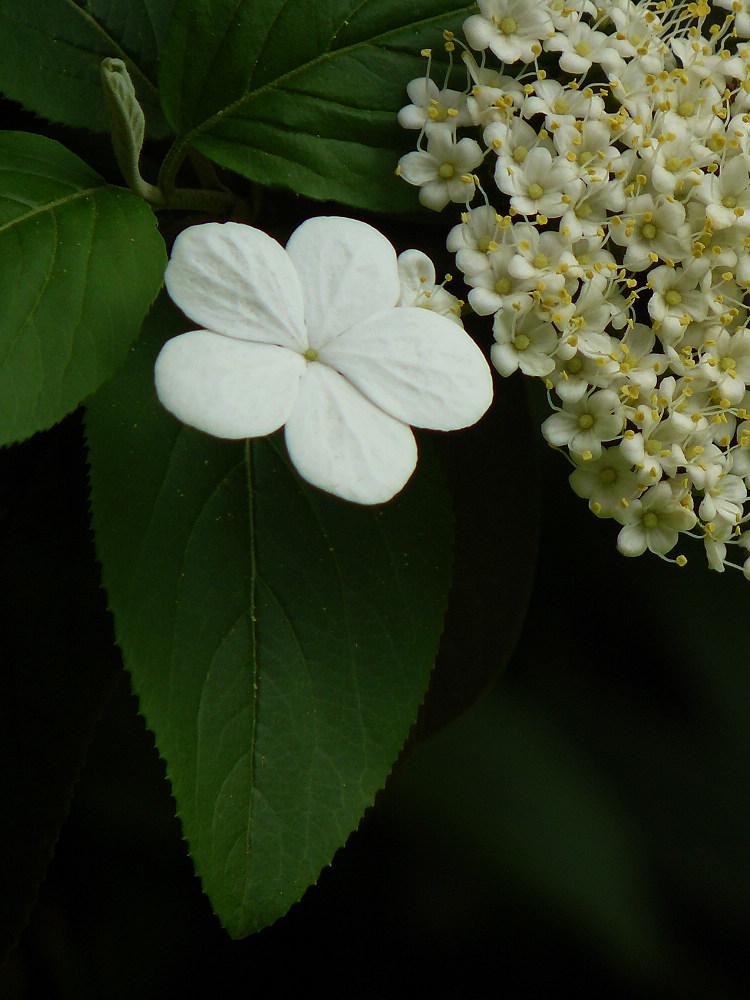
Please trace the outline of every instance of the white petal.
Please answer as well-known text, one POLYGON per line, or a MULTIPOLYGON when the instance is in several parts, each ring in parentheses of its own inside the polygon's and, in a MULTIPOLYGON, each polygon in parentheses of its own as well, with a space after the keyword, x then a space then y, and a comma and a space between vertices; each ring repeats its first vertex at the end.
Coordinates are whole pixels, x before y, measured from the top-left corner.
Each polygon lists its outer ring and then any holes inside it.
POLYGON ((430 258, 420 250, 410 249, 401 253, 397 259, 398 270, 401 287, 400 305, 413 305, 421 295, 423 288, 432 289, 436 282, 436 274, 434 265, 430 258))
POLYGON ((294 410, 285 427, 285 437, 290 457, 301 476, 317 487, 351 501, 363 504, 375 504, 389 500, 404 487, 416 466, 417 456, 416 442, 409 427, 389 416, 368 401, 341 375, 318 362, 310 364, 302 382, 294 410))
POLYGON ((473 424, 482 416, 492 401, 493 391, 491 371, 481 351, 464 330, 445 318, 429 310, 402 306, 364 321, 323 348, 318 359, 339 371, 378 407, 405 423, 438 430, 453 430, 473 424))
POLYGON ((356 220, 338 217, 320 217, 307 220, 292 235, 287 244, 287 250, 299 275, 303 289, 305 316, 310 345, 316 349, 371 314, 393 306, 397 303, 400 292, 395 250, 386 238, 371 226, 356 220))
POLYGON ((436 83, 431 79, 420 77, 410 81, 406 88, 408 97, 412 104, 422 107, 427 107, 431 100, 438 100, 440 92, 436 83))
POLYGON ((156 360, 155 385, 161 403, 184 423, 217 437, 239 439, 266 435, 275 431, 286 422, 297 398, 299 383, 307 364, 300 354, 277 346, 236 340, 207 331, 193 331, 167 341, 156 360))
POLYGON ((434 180, 438 175, 438 164, 434 156, 424 151, 414 151, 406 154, 399 160, 400 174, 401 178, 411 185, 422 185, 434 180))
POLYGON ((624 526, 618 534, 617 545, 618 550, 624 555, 630 557, 636 557, 642 555, 645 551, 647 547, 647 538, 646 533, 643 527, 640 523, 632 523, 624 526))
POLYGON ((172 299, 190 318, 207 329, 235 338, 305 350, 308 346, 304 322, 303 293, 297 273, 284 248, 261 230, 235 223, 209 223, 188 228, 177 237, 165 275, 165 284, 172 299))

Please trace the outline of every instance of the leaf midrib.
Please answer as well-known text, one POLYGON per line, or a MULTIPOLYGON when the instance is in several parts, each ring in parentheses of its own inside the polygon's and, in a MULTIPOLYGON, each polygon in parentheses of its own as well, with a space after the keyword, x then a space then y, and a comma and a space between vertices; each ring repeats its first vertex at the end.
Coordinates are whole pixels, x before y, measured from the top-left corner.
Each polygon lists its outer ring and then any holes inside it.
POLYGON ((247 483, 248 505, 250 577, 249 612, 249 627, 251 650, 251 672, 250 685, 251 727, 249 749, 250 789, 247 822, 247 832, 246 847, 249 857, 251 853, 251 836, 256 789, 257 716, 259 688, 259 675, 256 608, 257 558, 256 542, 252 455, 252 438, 245 441, 244 455, 247 483))
POLYGON ((110 186, 103 183, 95 187, 78 190, 71 194, 51 202, 47 202, 31 211, 21 215, 0 226, 0 234, 6 232, 15 226, 46 212, 55 210, 82 198, 93 195, 110 186))
POLYGON ((101 37, 108 45, 112 46, 115 55, 123 60, 126 64, 143 82, 152 93, 158 102, 158 89, 156 84, 148 77, 146 73, 120 45, 89 12, 85 10, 72 0, 64 0, 68 7, 75 11, 93 31, 101 37))

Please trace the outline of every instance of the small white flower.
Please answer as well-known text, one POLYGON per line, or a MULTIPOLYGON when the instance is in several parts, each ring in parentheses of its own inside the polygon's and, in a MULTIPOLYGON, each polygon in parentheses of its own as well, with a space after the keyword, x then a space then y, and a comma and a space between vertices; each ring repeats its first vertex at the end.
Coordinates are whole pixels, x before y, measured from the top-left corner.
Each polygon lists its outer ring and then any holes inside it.
POLYGON ((707 489, 699 508, 699 515, 705 522, 719 522, 720 527, 732 528, 741 521, 743 505, 747 498, 747 488, 744 482, 739 476, 732 474, 722 474, 711 487, 707 489))
POLYGON ((648 489, 641 498, 633 501, 624 516, 628 519, 618 535, 617 548, 625 556, 639 556, 647 549, 663 556, 672 549, 677 542, 679 532, 688 531, 695 525, 697 519, 695 513, 680 502, 688 496, 684 493, 675 493, 669 481, 663 481, 648 489))
MULTIPOLYGON (((518 277, 509 270, 509 265, 516 253, 515 248, 508 244, 502 244, 495 251, 488 255, 488 266, 485 270, 466 276, 467 283, 472 286, 468 298, 472 309, 479 315, 491 315, 500 309, 511 308, 519 309, 526 305, 531 293, 539 286, 539 280, 536 276, 518 277)), ((547 280, 552 291, 559 292, 564 286, 564 276, 552 274, 547 280)))
POLYGON ((472 172, 482 161, 484 155, 478 143, 471 138, 463 138, 456 142, 449 125, 433 125, 429 131, 426 151, 420 150, 405 154, 399 161, 398 173, 406 182, 420 187, 419 196, 420 202, 429 208, 440 212, 450 201, 468 204, 475 194, 475 182, 472 172))
POLYGON ((686 220, 684 207, 678 202, 668 200, 663 196, 653 197, 646 193, 633 199, 628 206, 625 219, 616 224, 614 219, 610 221, 610 236, 615 243, 626 248, 623 266, 632 271, 643 271, 658 260, 680 262, 692 255, 692 244, 689 225, 686 220))
POLYGON ((351 501, 367 504, 386 502, 404 486, 417 464, 416 443, 409 425, 449 431, 471 425, 481 417, 492 400, 492 377, 484 357, 466 333, 446 318, 421 308, 397 307, 401 291, 395 251, 386 238, 368 224, 344 218, 310 218, 292 234, 286 249, 260 230, 234 223, 201 225, 187 229, 177 238, 165 276, 167 291, 178 306, 203 328, 168 340, 156 361, 155 386, 162 404, 186 424, 218 437, 240 439, 268 435, 284 426, 288 453, 300 475, 316 486, 351 501))
POLYGON ((429 310, 447 318, 462 327, 461 315, 462 301, 452 294, 442 285, 436 283, 436 274, 434 264, 426 254, 416 249, 410 249, 401 253, 398 258, 398 270, 401 287, 400 306, 412 306, 429 310))
POLYGON ((615 392, 611 390, 601 390, 574 403, 566 403, 563 408, 546 419, 542 426, 542 432, 549 443, 558 447, 567 446, 573 456, 588 461, 599 458, 602 453, 602 442, 613 440, 620 435, 623 425, 623 409, 615 392))
POLYGON ((462 222, 450 230, 446 242, 447 249, 456 254, 456 265, 466 276, 480 273, 489 267, 488 258, 499 246, 502 235, 500 227, 501 218, 489 204, 468 211, 462 214, 462 222))
POLYGON ((522 85, 513 77, 505 75, 490 68, 478 65, 472 53, 467 50, 462 53, 462 59, 474 84, 467 98, 467 107, 475 125, 485 126, 492 122, 501 121, 514 114, 516 109, 522 104, 524 96, 522 85))
POLYGON ((565 31, 558 31, 544 42, 544 50, 560 52, 559 64, 565 72, 575 75, 588 73, 594 63, 614 68, 620 64, 620 57, 612 45, 610 36, 592 28, 583 21, 566 26, 565 31))
POLYGON ((533 310, 528 307, 521 312, 512 309, 499 311, 495 316, 493 326, 495 342, 491 350, 491 359, 493 364, 502 375, 507 377, 519 368, 526 376, 541 377, 548 375, 555 368, 555 363, 551 356, 557 344, 557 333, 552 325, 539 320, 533 310))
POLYGON ((706 215, 714 229, 720 230, 735 227, 746 234, 750 228, 750 158, 741 154, 735 156, 726 163, 720 173, 705 175, 695 190, 695 197, 706 205, 706 215))
POLYGON ((742 401, 746 390, 746 385, 750 378, 750 331, 744 328, 734 334, 729 334, 726 330, 722 331, 707 350, 698 367, 698 371, 717 388, 720 398, 728 399, 731 403, 737 405, 742 401))
POLYGON ((622 523, 631 502, 639 497, 641 489, 629 459, 622 452, 619 447, 604 449, 599 459, 580 464, 569 477, 571 486, 578 496, 588 499, 590 508, 598 517, 613 518, 622 523))
POLYGON ((469 17, 463 25, 465 36, 470 46, 476 50, 483 50, 489 47, 494 54, 506 64, 511 64, 520 60, 530 62, 542 52, 540 42, 554 29, 546 4, 530 4, 525 0, 479 0, 480 13, 469 17))
POLYGON ((609 358, 599 358, 595 360, 576 351, 570 358, 560 356, 562 352, 558 349, 555 369, 548 377, 562 403, 576 403, 593 387, 600 388, 609 387, 618 364, 609 358))
POLYGON ((659 266, 649 272, 647 286, 653 291, 648 303, 648 311, 663 342, 672 346, 679 344, 690 324, 706 319, 709 310, 708 295, 711 283, 709 261, 702 258, 695 258, 682 267, 659 266))
POLYGON ((528 152, 522 163, 512 168, 499 159, 495 174, 495 181, 499 189, 510 197, 511 207, 524 216, 540 214, 548 217, 559 218, 564 214, 570 201, 578 197, 583 189, 583 183, 578 177, 578 168, 563 157, 553 157, 548 149, 538 146, 528 152))
POLYGON ((471 124, 472 120, 466 104, 466 95, 457 91, 449 89, 440 90, 430 78, 421 77, 410 81, 407 87, 407 95, 412 103, 402 108, 397 115, 400 126, 407 129, 421 129, 437 124, 445 123, 453 129, 471 124))

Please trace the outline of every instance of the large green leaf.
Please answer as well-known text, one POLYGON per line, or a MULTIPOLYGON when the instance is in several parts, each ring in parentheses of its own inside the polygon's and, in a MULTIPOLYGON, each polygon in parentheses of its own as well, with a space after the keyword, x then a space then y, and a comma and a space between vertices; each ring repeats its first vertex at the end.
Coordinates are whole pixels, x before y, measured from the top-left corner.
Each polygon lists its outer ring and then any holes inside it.
POLYGON ((175 0, 22 0, 0 0, 0 91, 29 109, 51 120, 97 132, 109 132, 109 123, 99 75, 100 62, 107 57, 116 57, 125 61, 146 114, 147 133, 153 137, 165 136, 168 130, 160 108, 156 84, 158 56, 175 0))
POLYGON ((236 938, 260 929, 281 916, 332 859, 384 783, 416 717, 436 653, 448 590, 451 541, 451 508, 436 464, 426 449, 415 478, 396 501, 377 509, 352 506, 301 484, 288 465, 279 442, 261 440, 251 445, 216 440, 179 425, 155 403, 152 385, 152 360, 165 335, 177 331, 174 309, 162 302, 154 310, 131 362, 89 402, 88 416, 93 512, 97 545, 120 645, 145 717, 163 754, 195 867, 222 923, 236 938))
POLYGON ((165 114, 180 138, 220 164, 262 184, 287 187, 319 200, 330 199, 374 210, 393 210, 417 207, 414 191, 393 175, 399 156, 413 146, 414 133, 409 136, 396 124, 396 111, 406 103, 406 82, 425 73, 424 46, 442 47, 442 28, 457 29, 475 5, 436 0, 297 0, 182 0, 176 6, 162 57, 160 83, 165 114))
POLYGON ((166 258, 164 244, 156 228, 155 217, 146 204, 130 192, 112 186, 56 141, 25 133, 0 132, 0 286, 4 303, 0 315, 0 445, 20 440, 59 421, 120 367, 160 286, 166 258))

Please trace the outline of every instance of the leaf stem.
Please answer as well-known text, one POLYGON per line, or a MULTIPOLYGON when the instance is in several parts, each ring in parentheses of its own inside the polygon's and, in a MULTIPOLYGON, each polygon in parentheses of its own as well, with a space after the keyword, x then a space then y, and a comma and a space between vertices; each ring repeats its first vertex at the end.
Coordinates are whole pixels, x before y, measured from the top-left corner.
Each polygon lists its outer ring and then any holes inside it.
POLYGON ((175 189, 176 177, 189 151, 189 144, 183 139, 176 139, 168 151, 160 167, 157 184, 168 202, 175 189))
POLYGON ((170 195, 162 195, 161 201, 151 203, 155 209, 170 210, 183 210, 204 212, 208 214, 223 217, 231 215, 240 201, 232 192, 220 190, 187 189, 174 189, 170 195))

